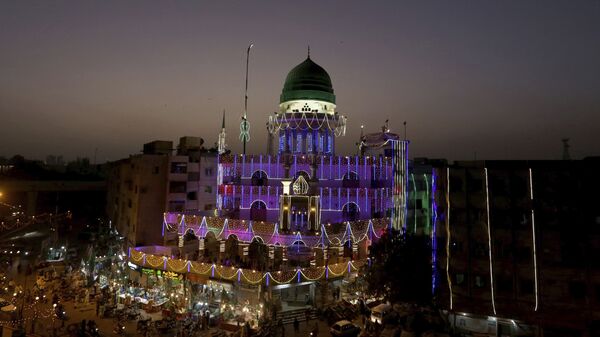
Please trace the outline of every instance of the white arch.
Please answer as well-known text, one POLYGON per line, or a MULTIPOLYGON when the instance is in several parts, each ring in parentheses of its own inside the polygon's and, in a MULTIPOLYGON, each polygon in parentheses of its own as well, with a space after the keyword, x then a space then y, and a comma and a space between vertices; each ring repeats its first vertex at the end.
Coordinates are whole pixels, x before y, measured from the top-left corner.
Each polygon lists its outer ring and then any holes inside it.
POLYGON ((259 169, 257 170, 255 170, 250 176, 251 180, 254 176, 254 174, 261 172, 262 172, 265 176, 268 180, 270 178, 265 170, 259 169))
POLYGON ((210 234, 212 234, 212 238, 218 241, 217 234, 216 235, 213 231, 209 230, 205 233, 204 239, 208 239, 210 234))
POLYGON ((355 174, 357 178, 356 180, 358 181, 360 180, 360 176, 357 172, 353 170, 350 170, 344 174, 342 178, 342 180, 353 181, 355 181, 350 179, 349 178, 350 173, 354 173, 355 174))
POLYGON ((265 244, 264 240, 260 236, 256 235, 255 236, 254 235, 250 241, 250 243, 254 242, 255 241, 261 244, 265 244))
POLYGON ((301 244, 300 243, 305 247, 309 247, 308 246, 303 240, 296 240, 292 242, 293 243, 288 246, 289 247, 293 246, 297 243, 301 244))
POLYGON ((302 173, 306 174, 306 176, 310 179, 311 179, 311 175, 307 172, 304 170, 298 170, 294 172, 294 179, 297 179, 298 175, 298 173, 302 172, 302 173))
POLYGON ((360 213, 361 211, 360 207, 356 202, 352 201, 349 201, 342 205, 341 211, 342 210, 343 212, 344 207, 345 207, 350 204, 352 204, 356 205, 357 208, 360 213))
POLYGON ((239 237, 234 233, 229 233, 225 239, 226 241, 230 239, 228 238, 234 237, 237 242, 239 243, 240 241, 239 237))
POLYGON ((251 203, 249 208, 252 209, 252 207, 255 203, 259 202, 263 204, 264 204, 265 208, 264 207, 265 211, 267 209, 267 205, 266 202, 260 199, 257 199, 255 200, 251 203))

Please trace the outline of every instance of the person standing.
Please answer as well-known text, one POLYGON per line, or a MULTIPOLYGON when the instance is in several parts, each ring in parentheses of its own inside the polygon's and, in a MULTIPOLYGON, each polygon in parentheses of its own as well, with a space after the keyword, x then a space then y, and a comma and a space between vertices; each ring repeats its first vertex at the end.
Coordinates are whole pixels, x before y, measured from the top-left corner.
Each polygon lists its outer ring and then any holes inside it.
POLYGON ((299 322, 297 318, 298 317, 295 317, 293 323, 293 325, 295 333, 296 335, 299 331, 299 322))

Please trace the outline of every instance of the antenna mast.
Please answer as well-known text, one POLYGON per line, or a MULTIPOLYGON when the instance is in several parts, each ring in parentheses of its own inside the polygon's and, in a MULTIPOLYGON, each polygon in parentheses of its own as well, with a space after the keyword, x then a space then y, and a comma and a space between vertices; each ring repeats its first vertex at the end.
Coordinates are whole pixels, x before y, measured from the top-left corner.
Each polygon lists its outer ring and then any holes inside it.
POLYGON ((248 77, 249 59, 250 49, 254 46, 251 42, 247 49, 246 71, 245 84, 245 92, 244 113, 240 127, 240 138, 243 143, 243 154, 246 155, 246 143, 249 141, 250 137, 249 133, 250 125, 247 119, 247 103, 248 97, 247 93, 248 89, 248 77))

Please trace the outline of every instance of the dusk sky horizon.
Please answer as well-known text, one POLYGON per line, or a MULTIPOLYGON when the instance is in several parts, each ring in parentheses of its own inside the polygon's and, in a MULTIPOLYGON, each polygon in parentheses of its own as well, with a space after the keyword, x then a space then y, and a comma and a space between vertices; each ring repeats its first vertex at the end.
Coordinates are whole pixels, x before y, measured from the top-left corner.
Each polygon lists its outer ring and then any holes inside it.
POLYGON ((27 158, 44 159, 48 155, 62 155, 67 159, 93 156, 97 148, 97 162, 117 160, 140 152, 144 143, 154 140, 171 140, 176 144, 180 136, 201 136, 209 147, 217 141, 222 111, 226 110, 227 142, 234 153, 242 152, 238 126, 243 112, 246 47, 253 42, 250 60, 248 114, 252 129, 248 153, 266 153, 266 117, 277 110, 286 73, 305 59, 310 44, 311 58, 330 73, 337 100, 337 111, 348 117, 347 132, 336 144, 338 154, 354 153, 362 124, 367 132, 377 132, 388 118, 392 131, 403 135, 402 124, 406 120, 411 157, 445 158, 452 160, 493 159, 561 159, 563 138, 570 138, 571 156, 576 159, 600 154, 600 0, 578 1, 345 1, 286 2, 272 1, 159 2, 155 1, 0 1, 0 113, 1 119, 0 156, 22 155, 27 158))

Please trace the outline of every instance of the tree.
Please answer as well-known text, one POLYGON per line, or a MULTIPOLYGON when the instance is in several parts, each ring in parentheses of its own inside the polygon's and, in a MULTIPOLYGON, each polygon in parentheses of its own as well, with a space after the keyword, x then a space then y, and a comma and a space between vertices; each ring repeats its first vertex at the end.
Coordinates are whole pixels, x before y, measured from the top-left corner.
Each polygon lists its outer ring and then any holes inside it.
POLYGON ((429 237, 413 235, 397 230, 389 229, 375 242, 370 246, 370 263, 364 267, 364 273, 367 285, 367 293, 378 297, 381 296, 392 303, 399 302, 405 302, 426 305, 432 302, 432 284, 431 247, 429 237))

